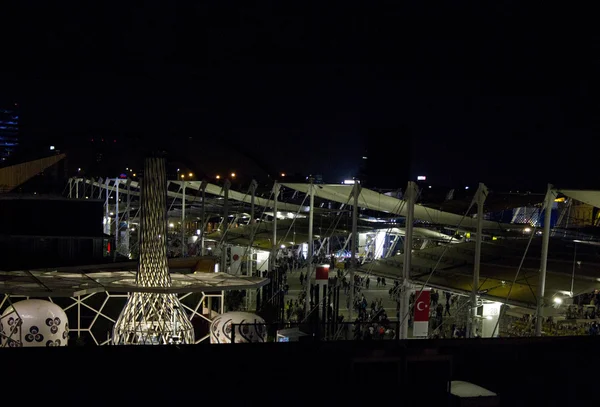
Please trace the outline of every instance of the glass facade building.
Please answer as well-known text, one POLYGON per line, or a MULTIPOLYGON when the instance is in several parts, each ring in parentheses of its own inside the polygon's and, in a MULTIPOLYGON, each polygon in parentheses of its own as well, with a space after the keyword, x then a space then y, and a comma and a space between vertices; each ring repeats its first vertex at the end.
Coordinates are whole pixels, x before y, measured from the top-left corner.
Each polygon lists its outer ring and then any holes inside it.
POLYGON ((5 161, 13 154, 18 145, 18 126, 19 116, 17 110, 14 108, 7 109, 7 108, 0 107, 0 161, 5 161))

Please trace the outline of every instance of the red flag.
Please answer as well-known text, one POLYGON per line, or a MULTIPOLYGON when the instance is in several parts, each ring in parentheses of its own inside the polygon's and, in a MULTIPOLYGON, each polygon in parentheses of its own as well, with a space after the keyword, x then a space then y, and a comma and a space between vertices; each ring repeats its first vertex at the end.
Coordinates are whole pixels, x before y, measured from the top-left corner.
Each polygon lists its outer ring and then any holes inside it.
POLYGON ((326 282, 328 281, 329 265, 317 265, 316 268, 316 278, 317 282, 322 281, 326 282))
POLYGON ((430 290, 419 292, 418 290, 415 294, 414 317, 414 322, 429 322, 430 297, 430 290))

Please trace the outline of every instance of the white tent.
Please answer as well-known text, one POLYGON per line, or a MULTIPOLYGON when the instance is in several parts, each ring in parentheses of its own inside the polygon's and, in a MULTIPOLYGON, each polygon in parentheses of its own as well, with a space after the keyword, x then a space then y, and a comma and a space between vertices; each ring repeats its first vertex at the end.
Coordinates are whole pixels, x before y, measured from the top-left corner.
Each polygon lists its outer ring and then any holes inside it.
MULTIPOLYGON (((402 216, 406 216, 405 201, 379 193, 375 191, 364 188, 362 188, 359 198, 359 205, 364 208, 402 216)), ((456 226, 460 224, 461 227, 470 228, 475 228, 477 222, 474 218, 455 214, 429 208, 417 204, 414 211, 416 220, 417 219, 435 224, 456 226)), ((315 196, 324 199, 346 204, 350 204, 353 185, 325 184, 315 184, 315 196)), ((308 193, 309 184, 293 183, 284 183, 283 186, 305 193, 308 193)), ((496 222, 488 221, 484 221, 484 229, 502 229, 502 225, 496 222)))
POLYGON ((590 190, 562 190, 557 190, 566 196, 576 200, 593 206, 600 209, 600 191, 590 190))
MULTIPOLYGON (((309 206, 303 206, 281 202, 278 202, 277 206, 279 211, 300 212, 309 212, 309 206)), ((251 202, 251 195, 233 190, 230 189, 228 195, 229 199, 242 202, 249 203, 251 202)), ((218 196, 224 196, 223 187, 218 185, 207 183, 206 188, 206 193, 218 196)), ((262 207, 274 207, 274 199, 267 199, 260 197, 255 197, 255 205, 262 207)), ((184 181, 187 187, 199 190, 201 185, 201 181, 184 181)), ((170 196, 175 196, 180 198, 181 195, 170 192, 170 196)), ((181 185, 182 181, 169 181, 175 184, 181 185)))

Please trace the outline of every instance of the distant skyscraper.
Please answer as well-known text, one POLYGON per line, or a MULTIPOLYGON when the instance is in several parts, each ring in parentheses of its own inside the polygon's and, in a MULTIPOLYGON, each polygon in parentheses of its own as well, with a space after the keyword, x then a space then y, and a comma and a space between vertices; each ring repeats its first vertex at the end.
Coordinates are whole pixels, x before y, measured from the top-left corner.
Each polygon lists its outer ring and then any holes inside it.
POLYGON ((13 154, 18 144, 18 123, 19 117, 15 103, 15 108, 6 108, 0 107, 0 161, 4 161, 13 154))

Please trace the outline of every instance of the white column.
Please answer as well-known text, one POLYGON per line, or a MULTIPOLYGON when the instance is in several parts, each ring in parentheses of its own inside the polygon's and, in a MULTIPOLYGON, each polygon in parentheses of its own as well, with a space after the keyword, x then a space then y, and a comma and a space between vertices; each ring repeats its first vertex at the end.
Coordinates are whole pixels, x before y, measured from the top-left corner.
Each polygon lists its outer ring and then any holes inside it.
POLYGON ((470 301, 471 310, 470 317, 468 322, 469 326, 467 330, 467 334, 469 338, 473 338, 476 336, 477 318, 479 283, 480 267, 481 251, 483 228, 484 205, 488 192, 486 186, 481 182, 475 195, 474 200, 477 206, 477 219, 475 247, 473 280, 470 301))
POLYGON ((357 266, 357 261, 356 257, 358 244, 358 233, 357 229, 358 221, 358 204, 360 192, 360 184, 356 181, 353 188, 352 196, 353 200, 352 219, 351 253, 350 270, 349 276, 350 284, 350 291, 349 289, 350 296, 349 322, 353 322, 353 313, 354 301, 355 285, 354 287, 355 270, 357 266))
POLYGON ((400 322, 400 326, 399 339, 408 339, 408 314, 410 311, 409 303, 410 295, 410 275, 412 256, 413 234, 414 212, 414 206, 417 194, 417 187, 415 182, 409 180, 404 196, 406 208, 406 212, 404 250, 404 254, 402 276, 402 291, 400 297, 400 310, 399 314, 400 322))
POLYGON ((278 249, 277 244, 277 228, 278 196, 280 191, 280 187, 279 182, 275 181, 273 189, 274 198, 273 215, 274 216, 273 221, 272 246, 271 253, 269 259, 269 270, 271 271, 275 269, 276 265, 276 258, 278 249))
POLYGON ((305 288, 306 289, 305 306, 305 318, 309 318, 308 317, 310 310, 310 287, 312 275, 313 265, 314 239, 313 233, 314 213, 314 190, 313 181, 311 178, 308 191, 309 195, 309 212, 308 235, 307 270, 305 288))
POLYGON ((553 190, 553 186, 549 184, 545 198, 544 207, 545 212, 544 217, 544 226, 542 240, 542 247, 540 271, 538 286, 535 333, 536 336, 541 336, 542 332, 542 325, 544 314, 543 309, 544 303, 545 287, 547 267, 547 263, 549 244, 550 234, 551 212, 553 203, 557 193, 553 190))
MULTIPOLYGON (((251 277, 252 253, 252 247, 254 239, 256 226, 255 221, 255 198, 257 183, 255 180, 252 180, 250 187, 251 195, 251 208, 249 226, 250 232, 249 243, 247 251, 248 262, 247 263, 247 275, 251 277)), ((249 293, 252 290, 248 290, 249 293)))
MULTIPOLYGON (((257 183, 255 180, 252 180, 250 187, 251 195, 251 206, 249 226, 250 228, 250 235, 248 247, 246 251, 246 276, 252 276, 253 254, 253 249, 252 247, 254 239, 256 226, 255 221, 255 198, 257 183)), ((252 299, 253 289, 248 289, 250 290, 246 290, 246 294, 245 298, 246 302, 246 310, 249 311, 252 304, 252 299)))
POLYGON ((206 223, 205 216, 205 202, 206 196, 205 192, 206 190, 207 182, 203 180, 200 187, 201 189, 202 195, 201 218, 200 238, 201 240, 201 250, 200 255, 204 257, 205 251, 205 238, 204 240, 206 223))
POLYGON ((229 224, 228 220, 229 216, 229 196, 230 180, 226 179, 223 188, 224 197, 223 214, 222 240, 221 245, 221 261, 220 272, 228 273, 227 264, 227 252, 226 235, 228 231, 229 224))
POLYGON ((130 220, 131 204, 131 179, 127 179, 126 186, 127 199, 126 202, 126 209, 127 223, 125 237, 125 253, 129 259, 131 255, 130 244, 130 234, 131 224, 130 220))
POLYGON ((181 223, 181 228, 182 251, 182 257, 185 257, 187 253, 187 245, 185 229, 186 209, 186 182, 182 180, 182 200, 181 223))
POLYGON ((104 233, 108 235, 112 234, 111 233, 110 230, 110 226, 109 205, 110 207, 109 198, 109 186, 110 180, 107 178, 105 182, 105 220, 106 222, 104 226, 104 233))
POLYGON ((116 260, 117 255, 119 247, 119 195, 119 191, 120 179, 116 179, 114 184, 116 189, 115 202, 116 200, 115 209, 115 241, 114 260, 116 260))

